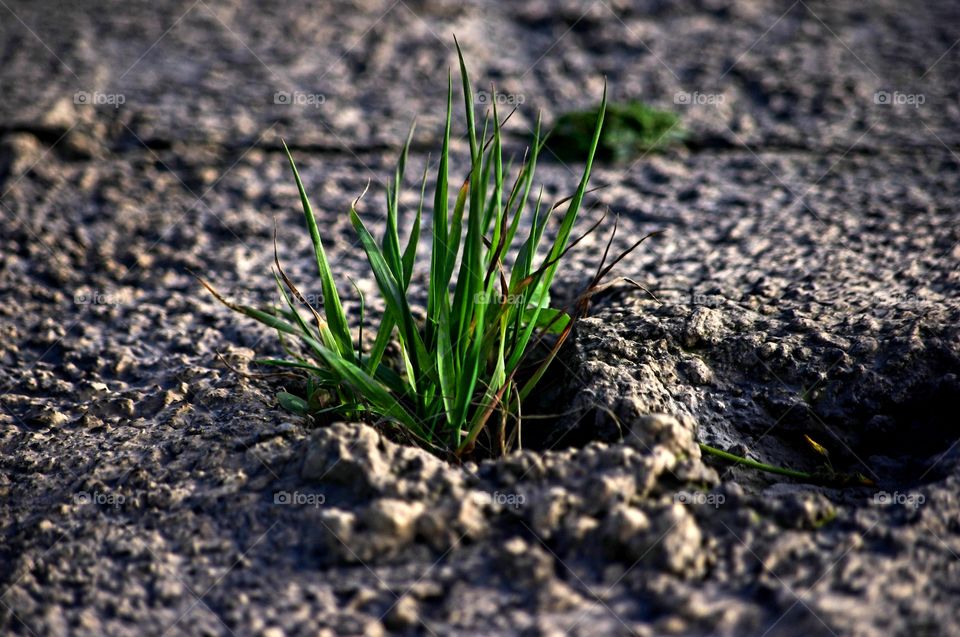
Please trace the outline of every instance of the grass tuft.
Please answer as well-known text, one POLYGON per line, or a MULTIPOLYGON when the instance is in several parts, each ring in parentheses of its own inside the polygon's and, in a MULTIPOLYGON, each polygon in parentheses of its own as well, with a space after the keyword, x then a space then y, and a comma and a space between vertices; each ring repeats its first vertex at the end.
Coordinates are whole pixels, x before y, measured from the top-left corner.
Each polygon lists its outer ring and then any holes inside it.
POLYGON ((503 453, 520 445, 521 404, 533 391, 597 291, 611 268, 644 239, 606 264, 611 239, 591 283, 569 311, 551 306, 550 287, 567 254, 587 233, 575 238, 572 233, 588 187, 594 158, 602 136, 606 111, 606 88, 583 141, 585 165, 574 193, 549 208, 542 203, 543 192, 531 197, 535 169, 543 143, 539 119, 532 140, 511 180, 504 166, 502 121, 493 98, 493 109, 478 127, 473 91, 464 60, 457 43, 470 161, 469 174, 450 183, 450 147, 454 89, 448 73, 446 117, 432 201, 432 222, 426 320, 416 319, 408 299, 426 199, 426 172, 410 234, 403 243, 398 233, 400 192, 413 130, 402 148, 392 183, 387 187, 385 235, 378 240, 369 231, 354 202, 347 211, 386 306, 369 348, 359 332, 355 339, 338 292, 337 279, 328 262, 316 217, 291 153, 286 149, 312 245, 323 296, 322 307, 312 307, 283 270, 275 245, 275 274, 283 305, 265 309, 231 303, 202 278, 200 282, 228 307, 277 331, 290 359, 265 359, 258 362, 304 375, 306 390, 302 396, 281 392, 277 398, 284 408, 300 414, 322 414, 398 425, 423 446, 441 452, 462 455, 476 452, 503 453), (552 215, 559 217, 553 240, 545 240, 545 228, 552 215))

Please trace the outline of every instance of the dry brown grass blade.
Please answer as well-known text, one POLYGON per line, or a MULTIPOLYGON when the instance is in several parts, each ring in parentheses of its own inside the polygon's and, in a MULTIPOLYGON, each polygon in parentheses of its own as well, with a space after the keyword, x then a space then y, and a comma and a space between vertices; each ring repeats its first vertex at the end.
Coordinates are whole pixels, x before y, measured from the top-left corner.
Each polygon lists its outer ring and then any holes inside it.
POLYGON ((619 213, 615 217, 612 232, 605 246, 603 254, 598 264, 597 271, 592 281, 593 284, 598 283, 601 277, 601 272, 603 267, 606 262, 609 251, 618 229, 619 221, 619 213))
POLYGON ((612 263, 606 266, 606 260, 617 231, 618 225, 616 221, 613 230, 608 240, 594 277, 584 291, 578 297, 575 304, 577 316, 586 316, 589 310, 590 299, 597 294, 609 288, 617 283, 625 281, 649 294, 655 300, 660 301, 649 289, 635 281, 626 277, 621 277, 606 283, 600 283, 614 267, 646 240, 654 236, 661 234, 666 231, 660 230, 649 233, 633 243, 630 247, 620 253, 612 263))
POLYGON ((258 373, 244 372, 229 363, 226 360, 220 352, 216 352, 216 356, 225 367, 234 373, 244 377, 257 379, 283 377, 299 380, 303 378, 302 376, 293 372, 274 372, 258 373))
POLYGON ((623 259, 631 253, 645 241, 650 238, 667 232, 664 230, 658 230, 649 233, 638 240, 620 254, 614 261, 604 268, 602 270, 595 279, 595 283, 601 280, 623 259))
POLYGON ((241 306, 229 301, 222 295, 208 282, 199 275, 188 269, 188 272, 198 280, 202 286, 208 290, 220 303, 232 310, 242 312, 241 306))
MULTIPOLYGON (((484 280, 485 286, 489 284, 489 280, 497 266, 500 265, 500 258, 505 248, 507 231, 508 229, 509 214, 503 213, 501 221, 498 243, 493 255, 484 280)), ((485 237, 483 242, 487 243, 485 237)))
POLYGON ((522 291, 541 276, 547 269, 561 260, 575 247, 588 236, 593 233, 606 218, 606 212, 605 214, 585 232, 573 241, 556 257, 543 263, 537 270, 518 282, 516 289, 511 292, 518 293, 522 291))
MULTIPOLYGON (((551 213, 557 210, 561 206, 566 203, 572 200, 576 195, 570 195, 558 201, 553 205, 551 209, 551 213)), ((607 188, 606 184, 601 186, 597 186, 584 191, 584 195, 591 194, 598 191, 607 188)))

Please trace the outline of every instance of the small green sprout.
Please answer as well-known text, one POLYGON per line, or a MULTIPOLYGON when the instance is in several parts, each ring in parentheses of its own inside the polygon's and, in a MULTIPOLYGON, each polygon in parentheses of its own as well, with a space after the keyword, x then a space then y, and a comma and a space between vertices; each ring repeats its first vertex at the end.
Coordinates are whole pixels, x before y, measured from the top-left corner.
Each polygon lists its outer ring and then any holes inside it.
MULTIPOLYGON (((684 139, 686 133, 679 127, 679 117, 672 113, 652 108, 639 101, 629 101, 623 103, 606 105, 605 124, 595 153, 598 159, 622 162, 652 150, 657 150, 684 139)), ((548 138, 547 148, 563 161, 582 161, 588 156, 591 146, 593 126, 601 106, 593 109, 567 113, 560 116, 548 138)))

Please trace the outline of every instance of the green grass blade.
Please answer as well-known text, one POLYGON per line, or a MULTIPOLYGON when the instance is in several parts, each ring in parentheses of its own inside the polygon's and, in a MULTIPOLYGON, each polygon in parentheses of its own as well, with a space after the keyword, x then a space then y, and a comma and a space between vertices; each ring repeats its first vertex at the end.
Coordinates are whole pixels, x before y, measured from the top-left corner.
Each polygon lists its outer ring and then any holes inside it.
POLYGON ((315 216, 294 161, 288 148, 284 142, 284 148, 297 185, 305 218, 314 248, 323 297, 326 318, 340 353, 349 360, 353 360, 353 346, 347 322, 320 236, 315 216))
MULTIPOLYGON (((535 325, 539 314, 547 305, 549 298, 549 289, 559 262, 559 258, 566 248, 571 232, 588 185, 593 162, 602 129, 607 100, 606 95, 606 85, 604 90, 586 163, 577 189, 570 201, 553 244, 545 260, 545 264, 549 264, 542 273, 530 297, 533 305, 531 325, 535 325)), ((529 324, 519 343, 521 347, 514 351, 507 367, 512 370, 518 365, 522 356, 521 350, 529 340, 531 333, 529 324)))
POLYGON ((426 340, 427 346, 432 348, 436 346, 436 318, 442 306, 448 304, 448 294, 449 276, 447 272, 448 234, 448 189, 449 155, 452 109, 452 78, 448 71, 447 105, 442 147, 437 174, 437 182, 434 195, 434 207, 432 221, 432 243, 430 277, 428 297, 426 340))
MULTIPOLYGON (((533 142, 530 148, 530 157, 522 167, 521 172, 523 176, 522 193, 516 203, 517 207, 505 243, 507 247, 512 246, 522 213, 526 207, 534 176, 541 146, 541 115, 538 113, 533 142)), ((507 206, 508 210, 515 204, 513 192, 507 206)))
POLYGON ((293 361, 282 359, 275 359, 267 358, 265 359, 254 359, 252 363, 260 365, 287 368, 300 369, 312 372, 315 376, 329 374, 328 370, 312 364, 297 361, 293 361))
POLYGON ((460 267, 456 282, 452 314, 452 329, 460 359, 465 361, 469 339, 469 333, 474 311, 479 312, 483 306, 476 303, 476 295, 482 291, 483 275, 483 234, 482 225, 484 183, 481 176, 481 162, 478 157, 473 163, 473 168, 469 185, 469 209, 467 215, 467 229, 463 244, 463 249, 460 267))
POLYGON ((471 156, 475 161, 478 156, 478 151, 474 111, 474 97, 468 74, 460 45, 455 36, 454 37, 458 58, 462 81, 467 126, 471 153, 471 156))
POLYGON ((375 408, 376 413, 396 421, 406 426, 419 435, 424 435, 416 418, 405 408, 379 383, 363 370, 352 363, 340 357, 334 352, 321 346, 321 351, 327 365, 336 372, 366 400, 375 408))
POLYGON ((415 122, 411 126, 400 154, 395 172, 393 185, 387 187, 387 216, 386 231, 384 235, 382 251, 387 262, 397 279, 403 281, 403 269, 398 230, 399 200, 409 149, 415 130, 415 122))
POLYGON ((404 289, 408 289, 411 279, 417 250, 420 238, 422 214, 428 173, 429 157, 424 170, 418 207, 411 231, 408 239, 407 246, 402 257, 403 275, 402 281, 404 289))
MULTIPOLYGON (((446 251, 444 267, 445 279, 446 283, 443 289, 443 295, 449 294, 447 288, 456 266, 456 261, 460 251, 460 247, 463 224, 463 220, 470 188, 469 182, 465 182, 458 193, 453 212, 450 229, 449 240, 446 251)), ((449 300, 449 296, 445 297, 449 300)))
POLYGON ((308 403, 301 398, 287 392, 282 391, 277 393, 277 396, 280 406, 289 411, 301 415, 307 415, 308 411, 308 403))
POLYGON ((486 280, 489 281, 503 247, 501 241, 505 239, 506 229, 504 225, 505 213, 503 206, 503 171, 501 131, 496 102, 496 94, 493 92, 493 111, 494 127, 493 146, 491 152, 494 177, 494 191, 490 201, 491 219, 494 229, 491 248, 485 262, 488 267, 486 280))
POLYGON ((537 328, 546 330, 549 333, 558 334, 563 332, 566 328, 572 318, 564 311, 559 309, 549 308, 543 308, 538 312, 528 309, 522 313, 524 323, 532 323, 537 328))
POLYGON ((380 290, 394 319, 397 320, 401 335, 401 346, 406 347, 413 370, 420 376, 409 379, 415 389, 421 386, 420 382, 425 376, 425 369, 420 365, 420 361, 428 360, 425 349, 404 293, 372 236, 361 221, 354 205, 350 208, 350 219, 360 239, 380 290))
POLYGON ((377 369, 388 346, 396 323, 389 307, 383 314, 374 345, 370 353, 365 362, 365 368, 368 372, 372 372, 377 369))
POLYGON ((543 192, 543 188, 541 187, 537 200, 531 225, 527 238, 520 248, 510 279, 510 289, 514 290, 518 283, 530 275, 534 256, 546 224, 546 219, 541 217, 541 211, 543 192))
POLYGON ((203 287, 209 291, 220 303, 232 310, 245 315, 269 327, 276 329, 281 332, 293 335, 298 335, 297 329, 292 325, 278 317, 253 307, 232 303, 220 294, 211 284, 201 277, 196 277, 203 287))
MULTIPOLYGON (((588 186, 593 163, 602 129, 607 101, 605 84, 591 144, 583 172, 576 192, 570 202, 562 220, 557 236, 547 258, 548 261, 556 259, 565 248, 588 186)), ((544 290, 548 290, 551 283, 558 264, 554 263, 547 271, 539 284, 544 290)))
MULTIPOLYGON (((377 413, 400 422, 419 433, 420 428, 415 418, 381 385, 361 368, 332 349, 326 347, 318 341, 307 335, 298 335, 322 361, 344 382, 350 386, 367 401, 376 408, 377 413)), ((281 286, 281 294, 296 315, 292 299, 281 286)), ((385 268, 386 264, 382 262, 381 267, 385 268)), ((367 239, 372 242, 372 236, 367 239)))
POLYGON ((438 324, 437 339, 435 350, 436 356, 436 362, 439 378, 441 398, 448 425, 458 431, 462 428, 462 423, 458 421, 456 394, 457 390, 457 362, 451 338, 450 318, 449 314, 450 310, 448 304, 440 307, 438 324))

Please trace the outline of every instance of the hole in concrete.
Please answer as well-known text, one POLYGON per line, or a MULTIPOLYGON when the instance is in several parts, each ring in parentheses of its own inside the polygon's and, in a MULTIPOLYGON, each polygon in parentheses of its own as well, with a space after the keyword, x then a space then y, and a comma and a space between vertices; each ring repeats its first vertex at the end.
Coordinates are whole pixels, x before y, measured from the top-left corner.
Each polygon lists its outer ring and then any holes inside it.
MULTIPOLYGON (((613 443, 621 439, 629 417, 621 414, 620 396, 627 396, 644 413, 661 412, 692 415, 701 425, 697 439, 730 452, 781 467, 814 473, 827 471, 824 459, 806 442, 805 434, 828 449, 832 471, 852 478, 859 473, 886 488, 908 487, 941 479, 953 464, 942 459, 948 454, 960 455, 960 423, 951 413, 960 402, 960 360, 938 348, 906 360, 881 350, 876 357, 835 375, 835 379, 824 386, 798 375, 794 386, 787 386, 779 377, 766 375, 763 365, 746 365, 750 353, 723 351, 725 344, 700 352, 714 379, 707 383, 692 381, 684 374, 685 353, 668 342, 664 348, 620 352, 608 325, 589 325, 582 341, 572 337, 534 397, 524 408, 526 413, 540 416, 526 419, 523 430, 524 448, 538 451, 583 446, 593 441, 613 443), (606 392, 607 403, 592 405, 586 400, 581 390, 592 394, 602 387, 617 388, 606 392), (806 400, 808 387, 819 387, 819 396, 806 400), (597 378, 577 379, 574 375, 600 374, 597 378)), ((738 479, 762 483, 790 479, 738 467, 738 479)), ((812 374, 835 367, 826 357, 822 366, 814 361, 804 368, 812 374)), ((718 461, 717 467, 729 468, 730 464, 718 461)), ((631 330, 639 336, 644 333, 642 328, 631 330)))
MULTIPOLYGON (((867 465, 869 469, 884 479, 905 486, 932 481, 941 478, 948 465, 939 461, 946 454, 956 450, 955 446, 960 440, 960 421, 951 415, 960 403, 960 381, 955 374, 947 374, 939 379, 918 386, 902 401, 890 404, 889 408, 864 420, 855 433, 858 439, 850 445, 853 451, 845 455, 860 457, 867 465)), ((856 463, 856 458, 849 459, 856 463)))
POLYGON ((585 409, 577 407, 575 399, 581 387, 571 370, 570 360, 573 353, 573 346, 569 341, 558 355, 557 359, 539 383, 537 389, 523 405, 522 441, 525 449, 537 451, 583 447, 594 441, 613 443, 622 439, 622 432, 607 408, 596 406, 585 409))

